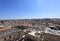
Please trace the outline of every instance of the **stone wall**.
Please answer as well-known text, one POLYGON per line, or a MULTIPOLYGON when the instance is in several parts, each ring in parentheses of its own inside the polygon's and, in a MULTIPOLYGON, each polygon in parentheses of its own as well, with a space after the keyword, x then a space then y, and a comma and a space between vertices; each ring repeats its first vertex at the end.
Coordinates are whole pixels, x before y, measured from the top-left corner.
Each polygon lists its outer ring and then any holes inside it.
POLYGON ((44 37, 44 41, 60 41, 60 36, 57 35, 47 34, 45 32, 44 37))
POLYGON ((10 34, 0 37, 0 41, 9 41, 20 40, 22 36, 22 31, 17 31, 13 33, 10 33, 10 34))
POLYGON ((42 40, 41 36, 40 38, 35 37, 31 35, 26 35, 25 40, 25 41, 60 41, 60 36, 56 35, 55 35, 44 33, 43 36, 44 34, 44 39, 42 40))

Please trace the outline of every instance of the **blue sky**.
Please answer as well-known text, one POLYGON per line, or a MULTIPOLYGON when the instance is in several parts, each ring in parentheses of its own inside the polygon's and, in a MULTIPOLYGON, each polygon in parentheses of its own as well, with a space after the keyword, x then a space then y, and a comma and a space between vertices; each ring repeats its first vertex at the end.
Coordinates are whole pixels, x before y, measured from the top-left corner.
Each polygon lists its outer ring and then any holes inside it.
POLYGON ((60 0, 0 0, 0 19, 22 19, 26 18, 24 19, 29 18, 27 19, 34 18, 60 18, 60 0))

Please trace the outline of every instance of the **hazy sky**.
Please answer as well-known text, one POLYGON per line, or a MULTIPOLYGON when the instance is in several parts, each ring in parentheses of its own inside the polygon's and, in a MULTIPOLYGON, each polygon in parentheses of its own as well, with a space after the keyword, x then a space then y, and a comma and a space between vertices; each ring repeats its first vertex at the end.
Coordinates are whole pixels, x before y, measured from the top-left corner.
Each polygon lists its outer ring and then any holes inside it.
POLYGON ((0 19, 16 19, 29 18, 60 18, 60 0, 0 0, 0 19))

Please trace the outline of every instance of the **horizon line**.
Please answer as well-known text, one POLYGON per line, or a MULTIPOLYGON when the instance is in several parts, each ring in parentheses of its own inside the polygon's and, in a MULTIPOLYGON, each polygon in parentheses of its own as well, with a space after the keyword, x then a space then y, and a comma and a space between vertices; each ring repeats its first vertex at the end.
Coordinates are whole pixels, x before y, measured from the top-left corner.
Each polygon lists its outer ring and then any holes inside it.
POLYGON ((1 20, 18 20, 29 19, 60 19, 60 18, 11 18, 9 19, 0 19, 1 20))

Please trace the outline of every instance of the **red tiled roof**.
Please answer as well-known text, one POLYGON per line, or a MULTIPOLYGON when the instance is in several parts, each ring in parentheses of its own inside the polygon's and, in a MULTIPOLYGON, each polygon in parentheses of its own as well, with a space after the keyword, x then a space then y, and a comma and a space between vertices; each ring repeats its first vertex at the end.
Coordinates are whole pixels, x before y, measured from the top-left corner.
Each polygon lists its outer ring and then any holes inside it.
POLYGON ((0 28, 0 32, 3 31, 11 29, 11 28, 6 27, 4 28, 0 28))

